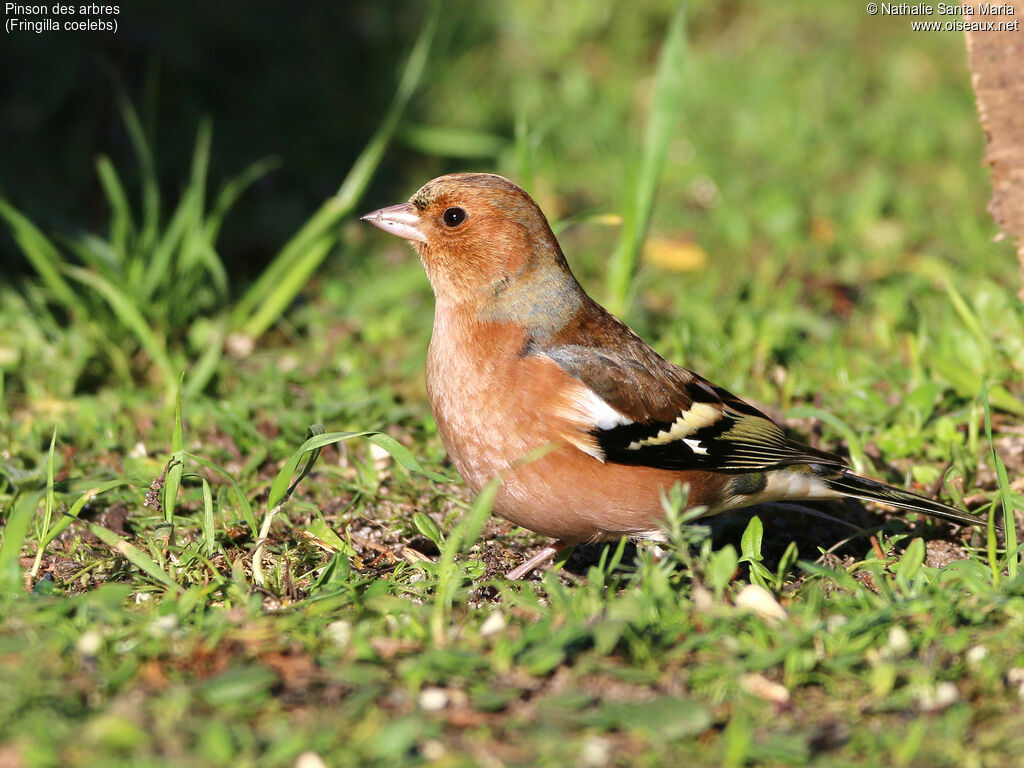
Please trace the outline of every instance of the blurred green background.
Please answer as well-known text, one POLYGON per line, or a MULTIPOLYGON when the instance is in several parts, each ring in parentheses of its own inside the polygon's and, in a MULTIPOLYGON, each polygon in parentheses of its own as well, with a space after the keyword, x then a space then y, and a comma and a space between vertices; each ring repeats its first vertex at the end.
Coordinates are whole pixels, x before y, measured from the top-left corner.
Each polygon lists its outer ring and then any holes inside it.
MULTIPOLYGON (((835 341, 851 323, 881 322, 889 332, 918 326, 913 297, 949 279, 1008 285, 1016 279, 1010 246, 991 244, 996 228, 984 209, 989 195, 961 34, 910 32, 908 18, 868 16, 859 5, 797 2, 695 2, 687 8, 678 120, 672 125, 652 220, 649 257, 617 308, 663 341, 673 358, 730 372, 729 356, 749 352, 730 383, 815 352, 794 334, 835 341), (721 349, 723 334, 737 349, 721 349)), ((213 120, 206 196, 256 160, 276 159, 229 211, 211 247, 225 267, 219 282, 196 270, 173 291, 140 300, 139 323, 158 329, 155 342, 124 331, 123 346, 155 356, 165 382, 224 334, 206 327, 241 295, 342 182, 356 158, 382 125, 409 51, 430 13, 426 2, 227 3, 122 6, 118 34, 9 34, 0 57, 6 83, 0 110, 0 144, 10 148, 0 168, 0 195, 57 243, 91 234, 108 239, 117 225, 96 172, 96 157, 109 156, 123 183, 130 213, 140 217, 147 176, 136 156, 120 105, 133 103, 150 148, 164 227, 179 196, 191 187, 189 168, 201 120, 213 120)), ((311 259, 314 281, 294 269, 294 287, 253 323, 257 298, 246 296, 224 328, 261 335, 297 296, 344 299, 344 287, 323 290, 324 283, 366 281, 377 249, 396 250, 354 222, 357 212, 407 198, 421 183, 443 172, 472 169, 502 172, 524 184, 554 221, 567 220, 562 243, 585 285, 601 298, 614 298, 603 285, 617 233, 613 218, 627 209, 637 175, 658 56, 674 1, 544 3, 445 1, 425 68, 391 141, 360 185, 351 212, 329 223, 328 256, 311 259)), ((136 362, 103 363, 104 351, 80 351, 80 370, 66 377, 75 392, 126 378, 148 377, 136 362)), ((0 247, 4 279, 18 285, 35 282, 22 248, 4 235, 0 247)), ((98 321, 105 340, 127 321, 95 307, 76 311, 98 321)), ((8 350, 8 389, 22 390, 16 364, 31 352, 8 350)), ((409 276, 409 289, 422 297, 426 282, 409 276)))
MULTIPOLYGON (((657 223, 666 229, 695 229, 717 259, 763 246, 794 251, 793 259, 829 257, 847 277, 880 251, 927 250, 970 270, 967 244, 984 222, 979 130, 974 119, 961 34, 911 33, 906 19, 868 16, 860 5, 799 2, 691 2, 689 9, 684 117, 666 167, 657 223), (834 236, 810 245, 806 236, 814 217, 829 218, 834 236)), ((92 164, 97 153, 109 154, 130 183, 137 172, 114 92, 120 83, 141 112, 153 144, 162 186, 169 196, 182 185, 199 119, 210 115, 215 125, 210 177, 216 181, 267 155, 281 158, 280 168, 259 182, 228 222, 221 255, 234 269, 252 273, 338 184, 383 117, 405 57, 428 10, 427 2, 341 3, 318 0, 296 5, 250 2, 122 5, 117 34, 8 34, 0 56, 5 81, 0 111, 0 143, 6 147, 0 182, 4 196, 47 228, 101 228, 109 217, 92 164)), ((434 174, 453 169, 482 168, 518 175, 513 136, 519 121, 531 137, 535 189, 552 215, 617 207, 647 103, 658 49, 674 2, 463 2, 447 1, 424 77, 371 189, 371 203, 402 198, 434 174)), ((2 243, 5 267, 22 263, 7 238, 2 243)))

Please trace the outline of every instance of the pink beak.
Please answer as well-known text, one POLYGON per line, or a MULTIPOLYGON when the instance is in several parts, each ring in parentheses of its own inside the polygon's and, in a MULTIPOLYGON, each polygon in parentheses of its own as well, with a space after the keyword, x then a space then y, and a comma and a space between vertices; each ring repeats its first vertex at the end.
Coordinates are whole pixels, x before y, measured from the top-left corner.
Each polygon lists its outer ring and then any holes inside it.
POLYGON ((407 240, 425 243, 427 242, 425 235, 419 230, 420 218, 415 207, 410 203, 400 203, 371 212, 361 217, 361 219, 389 233, 407 240))

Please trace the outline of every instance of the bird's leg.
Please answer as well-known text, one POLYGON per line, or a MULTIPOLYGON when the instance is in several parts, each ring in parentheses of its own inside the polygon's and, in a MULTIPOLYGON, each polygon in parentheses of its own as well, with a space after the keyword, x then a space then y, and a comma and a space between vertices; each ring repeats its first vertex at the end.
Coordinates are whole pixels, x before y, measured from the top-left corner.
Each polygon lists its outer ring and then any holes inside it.
POLYGON ((563 540, 558 540, 544 548, 535 555, 519 566, 510 571, 506 574, 506 578, 512 581, 521 580, 532 571, 549 559, 568 547, 574 546, 572 544, 563 540))

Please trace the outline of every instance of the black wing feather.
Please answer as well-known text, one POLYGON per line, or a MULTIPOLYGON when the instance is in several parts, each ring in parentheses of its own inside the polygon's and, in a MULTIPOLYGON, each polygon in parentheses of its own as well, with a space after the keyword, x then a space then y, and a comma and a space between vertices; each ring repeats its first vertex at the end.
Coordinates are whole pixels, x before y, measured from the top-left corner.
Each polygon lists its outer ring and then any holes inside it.
POLYGON ((621 324, 611 318, 627 343, 614 351, 606 347, 578 344, 546 346, 535 339, 526 353, 546 356, 632 422, 604 429, 595 427, 591 432, 607 461, 675 470, 701 469, 733 472, 758 471, 809 463, 845 468, 845 462, 837 456, 790 440, 776 423, 752 405, 690 371, 666 361, 621 324))
MULTIPOLYGON (((775 422, 752 406, 718 387, 714 387, 715 404, 721 408, 720 416, 711 423, 694 430, 688 430, 676 439, 669 439, 675 422, 658 421, 626 424, 609 429, 596 429, 592 431, 607 461, 676 470, 700 469, 733 472, 760 471, 801 464, 816 464, 828 466, 845 467, 845 462, 839 457, 789 439, 775 422)), ((694 385, 688 386, 693 403, 712 403, 705 388, 694 385)))

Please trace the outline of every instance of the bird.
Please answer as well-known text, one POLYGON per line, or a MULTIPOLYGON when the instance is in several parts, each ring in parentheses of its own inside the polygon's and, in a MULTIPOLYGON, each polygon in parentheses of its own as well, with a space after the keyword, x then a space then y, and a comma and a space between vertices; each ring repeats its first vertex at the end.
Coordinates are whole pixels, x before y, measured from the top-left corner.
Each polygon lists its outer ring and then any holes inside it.
POLYGON ((453 173, 430 180, 407 201, 368 213, 361 220, 410 242, 423 264, 435 297, 435 311, 426 364, 427 393, 438 431, 452 463, 474 494, 498 478, 493 513, 550 539, 551 543, 506 575, 511 580, 521 579, 569 546, 628 538, 662 539, 664 493, 677 485, 688 486, 687 507, 703 507, 707 515, 761 503, 849 498, 877 502, 963 525, 983 525, 983 519, 943 503, 855 473, 840 456, 790 439, 780 425, 748 402, 657 353, 631 329, 590 297, 576 279, 544 214, 527 192, 504 176, 488 173, 453 173))

